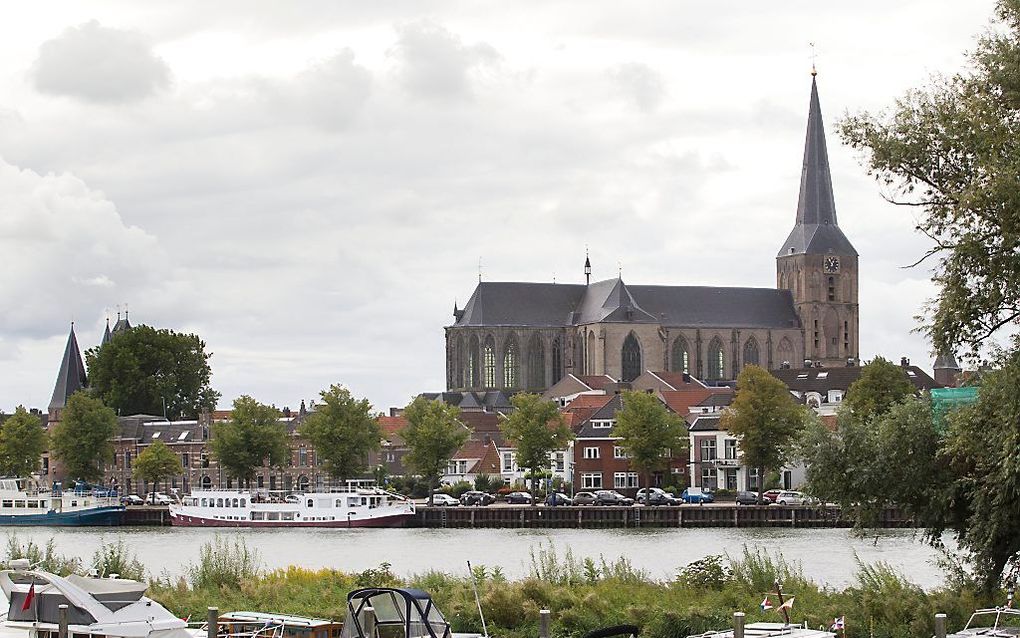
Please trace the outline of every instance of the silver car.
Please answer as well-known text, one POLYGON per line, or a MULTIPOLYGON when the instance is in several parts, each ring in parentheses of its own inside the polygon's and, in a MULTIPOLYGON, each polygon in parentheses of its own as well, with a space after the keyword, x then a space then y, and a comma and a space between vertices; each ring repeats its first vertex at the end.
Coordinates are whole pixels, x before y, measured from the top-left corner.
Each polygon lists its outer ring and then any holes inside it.
POLYGON ((775 502, 780 505, 803 505, 807 503, 808 499, 802 492, 794 491, 782 491, 777 496, 775 502))

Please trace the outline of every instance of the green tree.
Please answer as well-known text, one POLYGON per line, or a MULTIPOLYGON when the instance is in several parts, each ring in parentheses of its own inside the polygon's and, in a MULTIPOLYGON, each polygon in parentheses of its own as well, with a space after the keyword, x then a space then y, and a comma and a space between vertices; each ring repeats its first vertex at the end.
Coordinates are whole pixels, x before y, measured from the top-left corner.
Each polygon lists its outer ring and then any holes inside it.
POLYGON ((149 481, 152 485, 152 493, 156 492, 158 483, 181 473, 182 467, 180 460, 166 444, 159 440, 155 440, 144 450, 138 456, 133 465, 132 474, 134 478, 149 481))
POLYGON ((620 439, 619 444, 628 453, 631 465, 641 473, 644 488, 650 485, 649 476, 652 471, 665 467, 672 456, 679 456, 688 449, 688 430, 684 420, 669 410, 656 395, 636 391, 623 393, 623 407, 617 416, 617 421, 612 434, 620 439))
POLYGON ((745 464, 757 470, 759 499, 761 503, 766 471, 778 470, 791 459, 806 419, 806 409, 796 403, 784 383, 758 366, 747 365, 737 377, 736 394, 730 407, 724 411, 720 420, 720 426, 739 439, 738 444, 745 464))
POLYGON ((247 484, 255 478, 256 470, 267 463, 274 467, 281 467, 290 456, 286 430, 280 419, 279 411, 274 407, 260 403, 245 394, 234 401, 230 421, 213 425, 210 448, 227 475, 247 484))
POLYGON ((0 473, 10 476, 25 477, 37 471, 40 464, 41 456, 46 449, 47 437, 39 417, 29 412, 22 406, 18 406, 14 414, 4 420, 0 429, 0 473))
POLYGON ((965 70, 949 77, 937 77, 926 87, 908 92, 888 111, 877 114, 862 113, 841 122, 842 137, 853 148, 864 152, 868 170, 883 185, 888 199, 906 207, 917 217, 917 229, 932 239, 933 247, 918 263, 931 258, 938 293, 931 302, 925 329, 938 352, 960 343, 974 351, 1005 326, 1020 320, 1020 232, 1020 110, 1020 0, 999 0, 996 12, 1000 23, 981 36, 965 70))
POLYGON ((355 399, 345 387, 333 385, 320 393, 321 402, 302 424, 299 431, 315 448, 319 458, 323 460, 330 475, 341 482, 366 473, 369 453, 380 448, 381 432, 371 406, 367 399, 355 399))
POLYGON ((51 432, 51 449, 55 458, 62 466, 67 477, 71 479, 80 479, 91 482, 98 480, 103 476, 105 463, 112 461, 114 450, 112 440, 117 432, 117 419, 113 410, 103 404, 101 400, 82 392, 77 392, 69 398, 63 411, 61 420, 51 432))
POLYGON ((848 389, 839 411, 849 411, 859 423, 866 423, 875 417, 884 414, 895 404, 899 403, 916 392, 916 388, 907 378, 902 368, 881 357, 877 357, 862 368, 859 378, 848 389))
POLYGON ((537 482, 542 474, 551 467, 551 453, 565 448, 574 435, 564 421, 554 402, 542 400, 538 394, 521 393, 512 397, 511 402, 514 409, 500 425, 502 431, 507 440, 513 444, 516 449, 516 461, 519 467, 528 468, 532 483, 532 491, 537 493, 537 482))
POLYGON ((210 353, 205 352, 205 344, 198 336, 140 325, 117 335, 104 345, 86 351, 90 391, 119 414, 164 414, 171 419, 186 417, 193 418, 204 409, 214 410, 221 395, 210 387, 211 370, 209 364, 210 353))
POLYGON ((400 433, 409 449, 404 458, 405 464, 429 483, 429 504, 432 504, 434 489, 447 468, 450 460, 459 448, 468 440, 469 431, 458 421, 459 409, 438 399, 431 401, 420 395, 405 407, 404 416, 409 424, 400 433))

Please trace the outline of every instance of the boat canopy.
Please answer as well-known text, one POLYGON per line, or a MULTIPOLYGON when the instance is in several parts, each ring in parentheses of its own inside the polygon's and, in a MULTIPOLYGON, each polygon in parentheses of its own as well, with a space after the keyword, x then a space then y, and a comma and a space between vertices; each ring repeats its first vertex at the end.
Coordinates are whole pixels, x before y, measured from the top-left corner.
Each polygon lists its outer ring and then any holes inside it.
POLYGON ((353 591, 348 595, 346 619, 343 626, 342 638, 376 638, 376 633, 391 638, 451 638, 450 626, 432 600, 431 596, 422 590, 402 588, 366 588, 353 591), (370 636, 365 629, 373 622, 376 629, 370 636))

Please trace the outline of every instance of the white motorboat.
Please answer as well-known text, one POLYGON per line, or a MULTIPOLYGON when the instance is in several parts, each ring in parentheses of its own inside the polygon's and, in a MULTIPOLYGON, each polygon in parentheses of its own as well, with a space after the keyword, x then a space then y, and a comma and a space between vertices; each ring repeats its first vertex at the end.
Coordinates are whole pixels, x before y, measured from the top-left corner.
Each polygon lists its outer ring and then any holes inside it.
POLYGON ((1009 591, 1006 606, 976 610, 971 616, 964 628, 957 632, 949 634, 947 638, 966 638, 976 636, 995 638, 1020 638, 1020 609, 1013 608, 1013 592, 1009 591))
POLYGON ((9 602, 3 634, 12 638, 58 638, 61 608, 65 604, 69 634, 114 638, 198 638, 205 635, 196 629, 189 629, 187 623, 145 595, 146 585, 138 581, 116 578, 93 578, 74 575, 63 577, 45 571, 29 569, 27 561, 15 561, 14 569, 0 571, 0 587, 9 602))
POLYGON ((353 488, 338 491, 294 493, 286 495, 262 491, 236 490, 197 490, 183 499, 181 504, 170 506, 171 523, 176 526, 221 527, 390 527, 402 525, 415 514, 414 504, 404 496, 376 488, 353 488))

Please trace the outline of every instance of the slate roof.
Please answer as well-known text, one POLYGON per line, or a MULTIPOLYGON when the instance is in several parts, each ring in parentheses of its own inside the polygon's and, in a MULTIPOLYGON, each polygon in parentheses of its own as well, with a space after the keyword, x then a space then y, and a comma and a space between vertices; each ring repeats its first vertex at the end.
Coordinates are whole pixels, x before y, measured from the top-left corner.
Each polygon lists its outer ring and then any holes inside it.
POLYGON ((717 431, 721 429, 719 423, 720 417, 717 413, 713 415, 706 415, 697 417, 690 426, 689 431, 695 432, 702 431, 717 431))
POLYGON ((669 386, 671 390, 679 390, 687 388, 702 388, 707 387, 701 381, 689 374, 672 371, 647 371, 669 386))
POLYGON ((933 369, 936 370, 942 369, 961 370, 961 369, 955 358, 954 354, 950 350, 939 354, 935 361, 933 369))
MULTIPOLYGON (((841 390, 845 391, 860 377, 863 367, 859 366, 851 367, 819 368, 796 368, 772 370, 771 373, 785 383, 790 390, 801 393, 814 392, 824 394, 831 390, 841 390)), ((919 390, 928 390, 941 387, 933 378, 920 368, 916 366, 899 366, 906 378, 919 390)))
POLYGON ((626 285, 618 278, 586 285, 515 282, 480 282, 454 326, 562 327, 595 322, 656 322, 671 326, 697 327, 772 328, 800 328, 791 291, 766 288, 626 285))
POLYGON ((114 335, 127 330, 132 327, 129 321, 128 314, 126 310, 122 316, 118 312, 118 319, 114 326, 112 330, 112 334, 114 335))
POLYGON ((858 254, 846 237, 838 227, 823 123, 818 95, 816 79, 812 78, 812 83, 803 163, 797 213, 796 224, 780 251, 779 256, 804 253, 819 254, 831 253, 854 256, 858 254))
POLYGON ((75 393, 85 388, 86 384, 86 373, 72 323, 54 388, 48 408, 52 410, 65 407, 68 398, 75 393))
POLYGON ((104 333, 101 339, 100 346, 104 345, 110 341, 111 337, 111 330, 109 320, 107 317, 104 333))
POLYGON ((591 421, 596 421, 615 420, 617 414, 622 408, 622 395, 612 395, 606 403, 600 408, 594 411, 588 419, 581 423, 576 432, 577 438, 603 438, 612 436, 612 428, 593 428, 591 421))
POLYGON ((511 411, 513 407, 507 394, 501 391, 493 390, 494 391, 466 392, 449 391, 445 392, 427 392, 419 395, 429 400, 439 399, 448 404, 459 407, 463 410, 483 410, 487 412, 506 411, 511 411))
POLYGON ((603 390, 608 384, 617 383, 615 379, 608 375, 577 375, 576 378, 593 390, 603 390))

